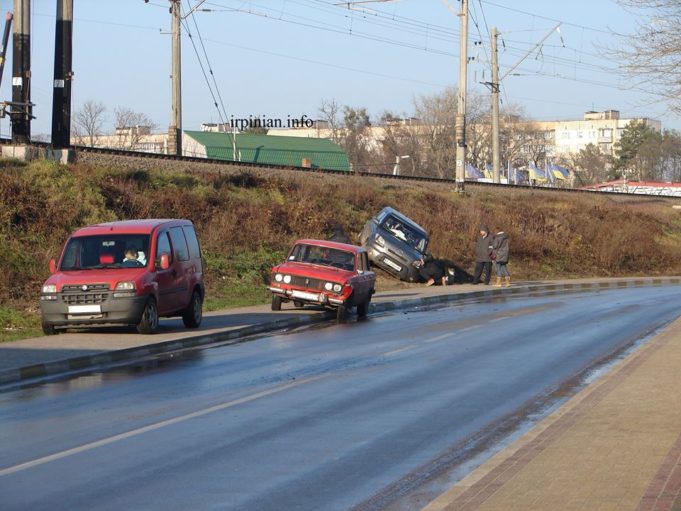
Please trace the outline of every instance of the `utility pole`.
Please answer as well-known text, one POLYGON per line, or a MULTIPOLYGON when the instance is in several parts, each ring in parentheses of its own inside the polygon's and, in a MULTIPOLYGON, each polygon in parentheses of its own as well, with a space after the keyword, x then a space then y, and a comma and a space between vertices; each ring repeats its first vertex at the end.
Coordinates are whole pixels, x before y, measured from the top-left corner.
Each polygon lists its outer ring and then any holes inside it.
POLYGON ((14 0, 15 20, 13 38, 13 65, 11 117, 12 131, 12 143, 17 144, 30 144, 30 121, 32 117, 32 106, 30 98, 30 0, 14 0))
POLYGON ((456 139, 456 190, 460 193, 464 193, 465 180, 466 140, 465 141, 466 119, 467 68, 468 60, 468 0, 461 0, 460 23, 460 46, 459 79, 457 109, 455 135, 456 139))
POLYGON ((71 110, 71 84, 73 75, 72 66, 73 5, 73 0, 57 0, 57 15, 55 37, 54 79, 53 98, 51 142, 54 148, 59 149, 68 148, 70 144, 71 110))
POLYGON ((500 183, 500 168, 499 125, 499 97, 500 85, 498 77, 498 62, 497 41, 498 33, 496 27, 492 27, 491 32, 492 73, 491 92, 492 103, 491 107, 492 117, 492 143, 493 183, 500 183))
POLYGON ((172 84, 172 100, 168 149, 169 154, 182 155, 182 111, 181 88, 181 0, 169 0, 171 4, 170 8, 172 19, 171 27, 172 51, 172 72, 171 76, 172 84))

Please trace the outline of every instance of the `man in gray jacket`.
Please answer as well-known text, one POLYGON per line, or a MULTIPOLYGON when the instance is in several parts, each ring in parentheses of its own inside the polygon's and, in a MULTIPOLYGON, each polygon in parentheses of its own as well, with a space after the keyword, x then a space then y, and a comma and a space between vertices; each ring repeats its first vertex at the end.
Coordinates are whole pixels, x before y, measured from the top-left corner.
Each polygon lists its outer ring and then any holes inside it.
POLYGON ((480 284, 483 271, 485 275, 485 285, 489 285, 491 274, 491 261, 490 254, 492 250, 492 242, 493 240, 488 228, 485 224, 480 224, 480 234, 476 242, 475 252, 476 262, 473 284, 480 284))
POLYGON ((509 239, 507 233, 500 231, 493 238, 493 251, 495 262, 496 274, 497 276, 495 286, 500 288, 502 284, 502 277, 505 281, 505 286, 508 287, 511 285, 511 277, 507 267, 509 256, 509 239))

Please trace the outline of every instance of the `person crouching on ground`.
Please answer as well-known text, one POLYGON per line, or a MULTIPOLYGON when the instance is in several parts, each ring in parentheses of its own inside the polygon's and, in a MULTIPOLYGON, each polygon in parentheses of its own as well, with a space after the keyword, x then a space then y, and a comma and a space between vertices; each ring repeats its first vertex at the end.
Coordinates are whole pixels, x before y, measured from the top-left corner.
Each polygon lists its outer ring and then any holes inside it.
POLYGON ((492 247, 493 245, 493 255, 495 264, 496 276, 495 287, 501 287, 502 283, 502 277, 505 281, 505 286, 509 287, 511 283, 511 278, 507 267, 509 256, 509 241, 507 233, 500 231, 494 237, 492 247))
POLYGON ((492 251, 492 238, 486 225, 480 224, 479 235, 476 243, 475 250, 476 263, 473 284, 480 284, 483 271, 485 275, 485 285, 489 285, 491 277, 491 260, 490 256, 492 251))
POLYGON ((441 283, 443 286, 448 284, 447 273, 443 260, 434 258, 429 252, 421 260, 421 264, 419 268, 419 274, 422 279, 426 281, 426 286, 431 286, 437 283, 441 283))

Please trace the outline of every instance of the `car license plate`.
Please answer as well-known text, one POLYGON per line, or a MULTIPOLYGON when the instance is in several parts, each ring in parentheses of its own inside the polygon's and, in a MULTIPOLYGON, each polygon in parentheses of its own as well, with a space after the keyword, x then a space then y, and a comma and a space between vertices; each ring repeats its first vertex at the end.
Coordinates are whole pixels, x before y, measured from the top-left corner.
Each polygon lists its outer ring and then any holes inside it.
POLYGON ((68 314, 101 314, 101 305, 97 304, 95 305, 72 305, 68 306, 68 314))
POLYGON ((402 267, 387 258, 386 257, 383 261, 386 265, 396 270, 397 271, 401 271, 402 267))
POLYGON ((294 298, 298 298, 306 300, 315 301, 319 301, 319 294, 306 292, 297 290, 292 290, 291 295, 294 298))

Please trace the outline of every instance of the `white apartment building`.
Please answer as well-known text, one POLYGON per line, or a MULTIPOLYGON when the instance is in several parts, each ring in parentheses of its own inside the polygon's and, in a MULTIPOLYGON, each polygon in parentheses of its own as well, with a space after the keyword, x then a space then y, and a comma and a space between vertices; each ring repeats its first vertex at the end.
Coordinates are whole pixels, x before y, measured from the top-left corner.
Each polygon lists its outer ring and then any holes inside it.
POLYGON ((546 151, 549 156, 558 157, 568 157, 577 154, 588 145, 592 144, 600 149, 602 153, 614 156, 616 147, 627 125, 632 122, 642 122, 659 132, 661 131, 661 122, 650 118, 620 118, 620 112, 616 110, 608 110, 601 112, 589 111, 584 114, 584 118, 579 120, 536 121, 528 123, 533 129, 544 132, 546 141, 546 151))

